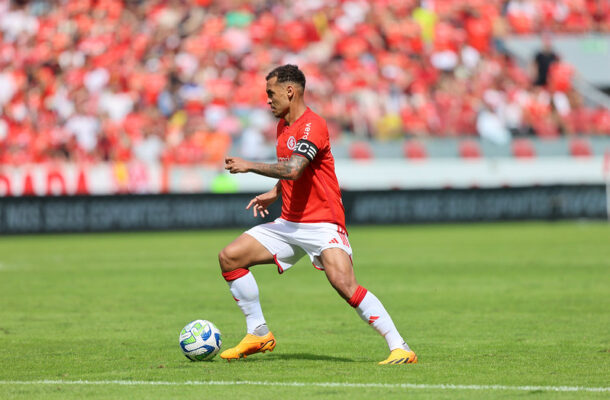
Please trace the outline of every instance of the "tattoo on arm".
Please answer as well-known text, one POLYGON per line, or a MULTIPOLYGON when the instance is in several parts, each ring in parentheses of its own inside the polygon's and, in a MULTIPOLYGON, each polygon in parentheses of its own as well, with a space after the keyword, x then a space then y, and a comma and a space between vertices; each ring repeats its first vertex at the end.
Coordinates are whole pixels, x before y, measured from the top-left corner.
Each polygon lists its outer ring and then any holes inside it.
POLYGON ((309 164, 309 160, 304 157, 296 155, 293 155, 289 160, 271 164, 263 163, 253 163, 249 171, 262 175, 274 178, 282 179, 295 180, 299 178, 307 165, 309 164))

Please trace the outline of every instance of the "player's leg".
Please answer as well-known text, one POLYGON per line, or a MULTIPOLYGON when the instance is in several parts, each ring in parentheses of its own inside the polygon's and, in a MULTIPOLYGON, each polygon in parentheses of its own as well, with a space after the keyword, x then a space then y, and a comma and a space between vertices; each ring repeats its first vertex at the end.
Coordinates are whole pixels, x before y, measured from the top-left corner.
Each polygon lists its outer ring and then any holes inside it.
POLYGON ((221 269, 224 274, 242 268, 247 268, 254 265, 263 264, 273 264, 274 260, 273 255, 256 239, 249 234, 243 233, 231 243, 221 250, 218 256, 221 269))
POLYGON ((328 280, 335 289, 357 312, 360 317, 384 337, 391 352, 390 356, 379 364, 392 364, 417 363, 417 356, 410 349, 396 328, 390 316, 378 298, 372 293, 357 283, 349 255, 343 250, 339 248, 330 248, 323 251, 320 257, 328 280))
POLYGON ((258 287, 253 275, 247 268, 251 266, 261 264, 274 264, 273 256, 259 241, 247 234, 242 234, 222 250, 218 256, 222 274, 228 284, 233 297, 245 316, 247 328, 247 335, 238 345, 221 353, 220 357, 228 360, 244 357, 249 354, 271 350, 275 347, 275 339, 267 327, 260 304, 258 287))
POLYGON ((340 248, 330 248, 322 251, 320 258, 324 267, 324 271, 330 283, 340 296, 348 302, 358 288, 359 286, 356 280, 351 261, 348 254, 340 248))
POLYGON ((273 263, 273 256, 261 243, 251 236, 244 233, 220 251, 218 256, 222 274, 229 285, 232 294, 236 302, 246 317, 247 333, 262 336, 268 332, 260 304, 258 287, 255 279, 253 275, 248 269, 248 267, 259 264, 268 264, 273 263))

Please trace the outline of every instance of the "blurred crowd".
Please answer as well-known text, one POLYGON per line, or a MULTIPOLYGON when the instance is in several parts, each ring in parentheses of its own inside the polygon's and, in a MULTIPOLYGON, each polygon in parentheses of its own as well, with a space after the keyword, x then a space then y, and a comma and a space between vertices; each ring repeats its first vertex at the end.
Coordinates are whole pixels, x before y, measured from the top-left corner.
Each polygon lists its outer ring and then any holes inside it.
POLYGON ((269 144, 275 142, 275 122, 266 105, 265 76, 274 66, 287 63, 298 64, 307 76, 307 103, 328 120, 332 139, 351 137, 385 140, 413 136, 443 136, 482 135, 501 143, 515 136, 532 135, 551 137, 579 133, 610 134, 610 111, 587 106, 571 86, 575 71, 552 52, 552 33, 610 32, 610 2, 602 0, 432 0, 310 0, 306 1, 234 0, 90 0, 20 1, 0 0, 0 164, 19 164, 54 160, 83 161, 143 161, 185 164, 220 161, 233 144, 245 158, 268 158, 269 144), (508 34, 544 33, 546 46, 527 69, 508 55, 502 40, 508 34))

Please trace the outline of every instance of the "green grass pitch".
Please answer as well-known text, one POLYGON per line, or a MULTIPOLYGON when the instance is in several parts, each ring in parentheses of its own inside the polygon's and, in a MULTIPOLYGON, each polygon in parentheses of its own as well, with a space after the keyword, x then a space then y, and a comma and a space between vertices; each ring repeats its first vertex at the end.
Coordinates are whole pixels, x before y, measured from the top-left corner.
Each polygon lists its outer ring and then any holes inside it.
POLYGON ((381 299, 405 338, 420 357, 417 365, 377 366, 387 354, 386 344, 332 289, 322 272, 316 271, 305 258, 280 277, 273 266, 254 267, 267 320, 278 341, 275 351, 228 363, 218 357, 210 362, 190 362, 179 352, 178 333, 187 322, 200 318, 212 320, 223 333, 223 346, 233 346, 245 333, 245 322, 217 267, 217 252, 241 232, 233 230, 191 232, 58 235, 0 237, 0 398, 220 398, 275 399, 314 398, 349 399, 392 398, 550 398, 610 398, 610 226, 603 223, 558 223, 529 223, 371 227, 353 227, 350 231, 357 279, 381 299), (553 391, 563 387, 603 388, 599 391, 553 391), (468 388, 440 385, 473 385, 468 388))

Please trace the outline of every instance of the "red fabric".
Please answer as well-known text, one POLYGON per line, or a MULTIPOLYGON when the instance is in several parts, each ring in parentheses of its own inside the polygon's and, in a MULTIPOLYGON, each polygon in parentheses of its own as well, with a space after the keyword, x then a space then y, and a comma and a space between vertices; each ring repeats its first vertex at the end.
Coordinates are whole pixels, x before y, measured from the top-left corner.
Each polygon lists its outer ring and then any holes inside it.
POLYGON ((516 33, 523 34, 529 33, 533 30, 534 26, 534 22, 526 15, 522 13, 516 13, 508 16, 508 20, 513 29, 516 33))
POLYGON ((269 41, 272 39, 274 31, 275 31, 277 22, 274 16, 270 12, 265 12, 252 22, 249 27, 249 31, 251 38, 254 42, 260 43, 264 43, 269 41))
POLYGON ((542 119, 533 121, 532 125, 537 136, 541 138, 551 139, 559 137, 559 131, 557 126, 552 120, 548 119, 542 119))
POLYGON ((490 48, 492 29, 491 24, 487 20, 480 18, 471 18, 466 21, 467 42, 470 46, 482 53, 487 53, 490 48))
POLYGON ((457 52, 458 48, 457 42, 460 37, 460 32, 448 23, 446 22, 441 22, 436 25, 435 29, 434 44, 434 49, 439 52, 449 50, 457 52))
POLYGON ((590 30, 591 26, 591 19, 589 15, 585 14, 584 10, 582 10, 578 7, 575 7, 563 22, 562 25, 565 31, 578 33, 583 32, 590 30))
MULTIPOLYGON (((275 263, 277 267, 278 273, 281 274, 285 271, 284 270, 281 265, 278 259, 277 258, 277 254, 274 254, 273 257, 275 263)), ((315 267, 315 264, 314 265, 315 267)))
POLYGON ((355 292, 352 296, 348 301, 348 302, 351 306, 355 308, 358 307, 366 295, 368 291, 363 287, 359 285, 355 292))
POLYGON ((313 143, 318 149, 317 155, 310 163, 298 180, 281 180, 282 196, 282 209, 281 218, 289 221, 306 223, 323 222, 333 223, 345 228, 345 218, 340 189, 335 173, 334 158, 331 152, 329 137, 326 121, 308 108, 304 113, 292 126, 287 126, 283 119, 277 124, 277 160, 287 160, 291 157, 295 145, 301 138, 313 143))
POLYGON ((555 21, 555 14, 557 11, 557 6, 554 0, 540 0, 538 4, 540 15, 540 21, 541 25, 548 29, 552 27, 555 21))
POLYGON ((564 62, 556 62, 550 67, 549 72, 549 85, 551 90, 554 91, 567 92, 571 90, 572 86, 571 82, 573 77, 574 71, 573 67, 568 64, 564 62))
POLYGON ((242 277, 249 273, 249 270, 245 268, 238 268, 238 269, 228 272, 223 272, 222 275, 227 282, 230 282, 242 277))

